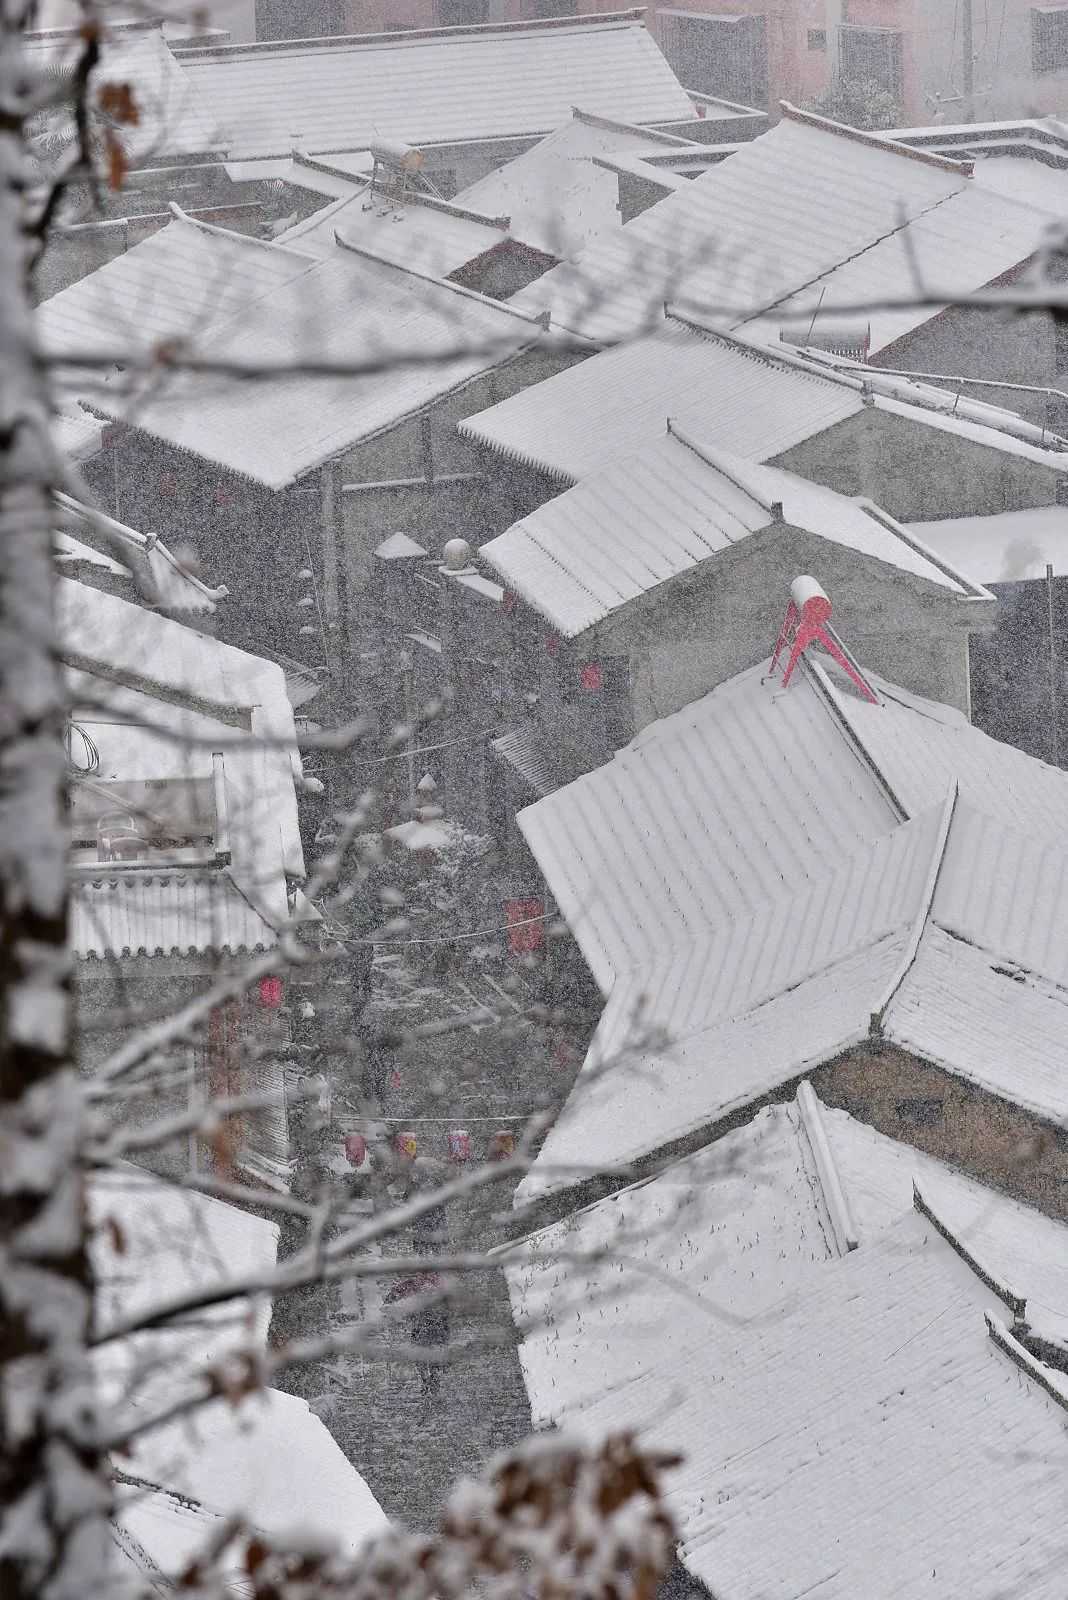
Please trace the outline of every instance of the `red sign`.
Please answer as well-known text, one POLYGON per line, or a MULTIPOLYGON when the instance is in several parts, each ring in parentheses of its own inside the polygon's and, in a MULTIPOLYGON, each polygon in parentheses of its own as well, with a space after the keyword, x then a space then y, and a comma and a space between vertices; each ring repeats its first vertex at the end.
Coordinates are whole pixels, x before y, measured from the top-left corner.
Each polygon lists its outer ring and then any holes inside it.
POLYGON ((539 899, 507 900, 504 905, 506 920, 509 929, 508 936, 509 951, 513 954, 532 953, 544 947, 544 903, 539 899))

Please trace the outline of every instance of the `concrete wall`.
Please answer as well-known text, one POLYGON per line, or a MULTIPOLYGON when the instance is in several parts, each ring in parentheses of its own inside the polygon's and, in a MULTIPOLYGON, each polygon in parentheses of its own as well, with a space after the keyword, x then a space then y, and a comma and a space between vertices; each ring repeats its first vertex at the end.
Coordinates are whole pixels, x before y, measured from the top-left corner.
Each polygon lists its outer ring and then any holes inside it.
POLYGON ((1021 509, 1054 504, 1059 473, 1016 452, 1010 439, 1002 449, 979 444, 952 432, 870 407, 783 453, 773 463, 849 495, 865 495, 902 522, 1021 509))
MULTIPOLYGON (((960 609, 924 591, 909 579, 853 552, 784 525, 758 534, 696 571, 655 590, 642 607, 623 613, 601 635, 617 646, 624 636, 629 642, 635 726, 640 728, 685 706, 738 672, 770 656, 786 607, 791 580, 802 572, 818 578, 833 599, 835 627, 861 662, 904 687, 967 712, 969 703, 967 658, 968 636, 960 609)), ((981 602, 968 616, 979 627, 993 608, 981 602)))
POLYGON ((840 1107, 885 1134, 927 1152, 1058 1219, 1068 1221, 1068 1134, 932 1065, 895 1048, 870 1045, 852 1051, 810 1075, 817 1092, 826 1103, 840 1107))

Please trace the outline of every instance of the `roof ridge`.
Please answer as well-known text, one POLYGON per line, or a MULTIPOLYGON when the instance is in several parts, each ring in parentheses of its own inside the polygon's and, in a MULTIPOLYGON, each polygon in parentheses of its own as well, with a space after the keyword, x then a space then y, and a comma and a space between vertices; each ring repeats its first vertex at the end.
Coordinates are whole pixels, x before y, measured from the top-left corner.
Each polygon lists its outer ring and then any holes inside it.
POLYGON ((1014 1362, 1023 1373, 1046 1392, 1062 1409, 1068 1410, 1068 1396, 1056 1383, 1045 1366, 1024 1345, 1003 1322, 999 1322, 990 1312, 985 1312, 985 1318, 988 1334, 995 1345, 1014 1362))
MULTIPOLYGON (((628 132, 647 140, 651 143, 659 143, 673 148, 694 149, 701 150, 707 148, 693 140, 689 140, 679 135, 670 134, 656 128, 648 128, 637 124, 584 111, 580 107, 572 106, 572 118, 585 124, 610 131, 628 132)), ((558 132, 567 127, 566 122, 554 131, 558 132)))
POLYGON ((783 117, 788 120, 811 126, 841 137, 905 158, 968 178, 972 178, 974 165, 972 161, 958 161, 890 139, 877 132, 861 130, 811 111, 803 110, 783 99, 779 104, 783 117))
POLYGON ((826 367, 805 354, 803 347, 778 347, 751 342, 736 331, 712 326, 699 320, 695 313, 684 311, 669 303, 665 307, 665 320, 691 330, 707 342, 718 341, 730 346, 746 358, 799 371, 816 381, 824 380, 862 393, 866 387, 865 380, 842 371, 837 367, 826 367))
POLYGON ((1026 1313, 1026 1299, 1013 1291, 980 1263, 963 1241, 935 1211, 925 1198, 915 1177, 913 1183, 913 1206, 934 1228, 980 1281, 1012 1311, 1016 1323, 1024 1321, 1026 1313))
POLYGON ((644 27, 646 8, 642 6, 605 13, 585 13, 576 16, 471 24, 448 28, 429 28, 396 30, 203 46, 170 46, 175 57, 182 60, 229 59, 239 55, 261 55, 291 51, 303 52, 339 47, 377 48, 383 45, 399 45, 501 35, 519 36, 540 32, 582 31, 639 24, 644 27))
POLYGON ((844 1256, 858 1247, 859 1238, 822 1118, 822 1105, 810 1081, 806 1077, 798 1087, 795 1098, 802 1125, 809 1142, 839 1256, 844 1256))
POLYGON ((544 332, 548 331, 550 314, 548 310, 530 312, 506 302, 500 301, 452 280, 396 261, 362 244, 358 245, 343 238, 335 230, 335 242, 344 250, 413 279, 429 283, 525 323, 544 332))
POLYGON ((879 522, 904 543, 926 559, 935 567, 960 585, 963 590, 970 591, 969 598, 994 601, 995 597, 991 592, 962 573, 936 552, 913 535, 911 531, 867 496, 858 496, 854 502, 871 517, 879 522))
POLYGON ((742 473, 736 464, 742 459, 720 451, 714 446, 698 443, 677 425, 674 419, 667 417, 667 434, 675 439, 712 470, 721 474, 773 521, 781 519, 781 503, 766 499, 762 493, 745 480, 744 469, 751 465, 755 471, 760 464, 741 462, 742 473), (777 516, 776 505, 780 509, 777 516))
POLYGON ((872 1011, 870 1030, 875 1037, 881 1034, 887 1011, 901 988, 916 960, 922 938, 932 913, 939 878, 943 865, 953 818, 959 798, 959 787, 955 779, 945 799, 918 914, 915 920, 903 958, 881 1001, 872 1011))

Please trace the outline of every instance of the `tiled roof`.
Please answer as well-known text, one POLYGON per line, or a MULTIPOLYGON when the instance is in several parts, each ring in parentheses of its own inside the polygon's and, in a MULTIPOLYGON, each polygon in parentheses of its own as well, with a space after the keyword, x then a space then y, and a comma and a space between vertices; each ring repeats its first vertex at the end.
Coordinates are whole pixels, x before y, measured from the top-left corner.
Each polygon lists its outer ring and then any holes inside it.
POLYGON ((699 427, 709 443, 760 462, 772 458, 862 409, 861 387, 772 359, 757 348, 668 321, 651 335, 621 344, 570 367, 459 423, 462 437, 564 480, 576 481, 613 462, 624 460, 662 434, 668 416, 699 427))
POLYGON ((1036 1331, 1053 1340, 1068 1332, 1068 1228, 838 1111, 800 1093, 797 1100, 764 1108, 753 1120, 653 1178, 609 1197, 531 1236, 528 1258, 507 1269, 515 1321, 525 1331, 520 1354, 535 1424, 567 1426, 581 1407, 660 1364, 671 1353, 679 1360, 706 1336, 729 1340, 736 1330, 759 1324, 787 1298, 819 1293, 826 1266, 839 1256, 824 1172, 813 1151, 822 1137, 860 1249, 868 1249, 884 1229, 912 1209, 914 1181, 940 1217, 994 1276, 1027 1299, 1027 1318, 1036 1331))
POLYGON ((825 1265, 813 1290, 768 1319, 723 1334, 712 1324, 682 1359, 675 1355, 571 1420, 591 1435, 640 1426, 646 1444, 678 1451, 684 1462, 670 1480, 666 1503, 679 1520, 681 1560, 719 1600, 764 1600, 771 1595, 821 1594, 828 1600, 959 1600, 1000 1600, 1011 1594, 1054 1600, 1062 1593, 1068 1531, 1062 1511, 1062 1482, 1068 1459, 1063 1377, 1037 1366, 1004 1331, 1008 1311, 923 1216, 907 1214, 870 1247, 825 1265), (1000 1344, 990 1336, 988 1318, 1000 1331, 1000 1344))
POLYGON ((886 686, 870 718, 855 714, 861 703, 816 666, 783 693, 749 672, 644 734, 609 764, 520 813, 519 824, 609 1003, 575 1090, 520 1191, 522 1198, 566 1183, 561 1167, 631 1160, 682 1137, 868 1037, 873 1014, 881 1014, 881 1035, 1015 1103, 1057 1120, 1068 1114, 1068 1048, 1065 1044, 1066 930, 1059 897, 1068 867, 1059 842, 1068 819, 1068 777, 976 731, 959 715, 886 686), (945 795, 959 785, 950 823, 945 795), (890 795, 913 820, 901 825, 890 795))
MULTIPOLYGON (((617 176, 596 164, 593 158, 610 153, 639 152, 662 148, 645 129, 575 114, 532 148, 460 192, 456 200, 475 209, 509 217, 511 237, 559 259, 569 258, 601 235, 621 228, 617 176)), ((687 141, 671 139, 673 144, 685 149, 687 141)))
MULTIPOLYGON (((212 132, 212 117, 200 102, 195 87, 177 63, 158 26, 141 26, 119 23, 105 28, 100 60, 93 74, 94 83, 119 82, 130 84, 139 114, 138 124, 118 130, 131 161, 148 161, 161 157, 208 152, 218 144, 212 132)), ((69 69, 77 62, 84 44, 77 28, 54 28, 26 36, 23 44, 30 64, 38 66, 57 64, 69 69)), ((76 133, 72 116, 66 129, 73 144, 76 133)))
POLYGON ((444 203, 427 205, 418 201, 394 202, 363 185, 355 195, 335 201, 279 235, 276 242, 319 257, 329 257, 337 251, 336 235, 387 260, 438 277, 446 277, 507 240, 507 229, 488 215, 482 221, 444 203))
POLYGON ((750 536, 785 522, 961 597, 985 596, 984 590, 940 564, 884 513, 784 471, 744 460, 719 447, 694 418, 685 426, 668 422, 668 432, 657 442, 597 472, 545 504, 482 547, 481 554, 519 595, 548 619, 563 637, 574 637, 665 582, 704 563, 750 536))
POLYGON ((965 563, 985 585, 1044 578, 1047 563, 1052 565, 1056 574, 1062 576, 1068 568, 1068 506, 1050 505, 989 514, 911 523, 911 532, 947 560, 965 563))
POLYGON ((144 956, 184 956, 206 951, 237 955, 270 948, 278 939, 275 931, 243 896, 225 869, 177 870, 157 875, 142 871, 118 874, 102 865, 100 877, 72 885, 70 946, 77 957, 118 958, 144 956))
POLYGON ((734 153, 726 162, 677 191, 520 292, 516 303, 551 311, 554 324, 605 342, 630 335, 660 320, 665 300, 688 311, 737 322, 810 283, 955 193, 969 181, 960 165, 906 151, 877 138, 856 135, 791 110, 775 127, 734 153))
POLYGON ((146 355, 163 342, 204 338, 211 328, 232 318, 240 326, 263 297, 315 267, 315 259, 300 252, 207 227, 179 215, 164 228, 43 302, 36 312, 38 334, 46 350, 86 353, 121 351, 146 355))
MULTIPOLYGON (((327 259, 310 258, 286 247, 260 245, 180 220, 118 260, 129 263, 151 244, 162 253, 173 233, 181 260, 192 242, 192 253, 205 252, 197 277, 200 318, 192 314, 188 296, 167 305, 152 338, 139 346, 184 334, 213 358, 277 363, 280 373, 250 383, 238 377, 180 373, 150 398, 135 392, 132 403, 120 373, 95 389, 93 404, 119 420, 129 411, 138 429, 272 488, 280 489, 360 440, 425 407, 444 394, 508 358, 536 339, 540 328, 531 316, 456 286, 399 268, 353 249, 338 249, 327 259), (288 370, 293 364, 317 359, 371 367, 353 377, 314 376, 288 370), (228 276, 232 292, 214 320, 203 319, 205 286, 228 276), (440 359, 445 351, 458 351, 455 359, 440 359), (247 267, 251 284, 240 293, 247 267)), ((136 279, 147 299, 155 295, 159 262, 142 256, 136 279)), ((90 302, 89 278, 75 286, 90 302)), ((45 334, 55 334, 54 314, 45 334)))
POLYGON ((618 17, 583 18, 561 26, 493 26, 405 36, 366 36, 307 42, 178 51, 180 63, 231 158, 288 155, 295 146, 315 152, 363 150, 377 139, 397 139, 416 146, 548 133, 568 117, 574 104, 600 115, 646 124, 688 120, 694 107, 641 21, 632 14, 618 17))
POLYGON ((766 321, 777 330, 781 325, 792 339, 803 336, 807 328, 819 331, 821 317, 834 317, 836 307, 864 307, 848 314, 870 329, 869 352, 873 357, 937 314, 940 308, 929 301, 945 291, 948 299, 986 286, 1032 257, 1057 219, 1052 209, 1043 210, 972 183, 902 229, 892 233, 782 302, 766 321), (914 291, 917 280, 922 283, 925 305, 887 306, 881 302, 902 299, 914 291))

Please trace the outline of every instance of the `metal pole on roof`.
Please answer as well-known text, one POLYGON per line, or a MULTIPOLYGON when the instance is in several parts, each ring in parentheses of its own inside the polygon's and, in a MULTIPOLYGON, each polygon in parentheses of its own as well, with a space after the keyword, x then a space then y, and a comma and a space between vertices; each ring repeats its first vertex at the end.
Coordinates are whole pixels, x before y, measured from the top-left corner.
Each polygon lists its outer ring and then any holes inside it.
POLYGON ((1049 667, 1049 683, 1052 761, 1060 766, 1059 702, 1058 685, 1058 664, 1054 623, 1053 594, 1053 583, 1054 569, 1051 563, 1046 564, 1046 585, 1049 667))
POLYGON ((964 107, 964 121, 971 122, 974 118, 974 52, 973 29, 973 0, 962 0, 961 24, 962 72, 962 87, 964 107))

